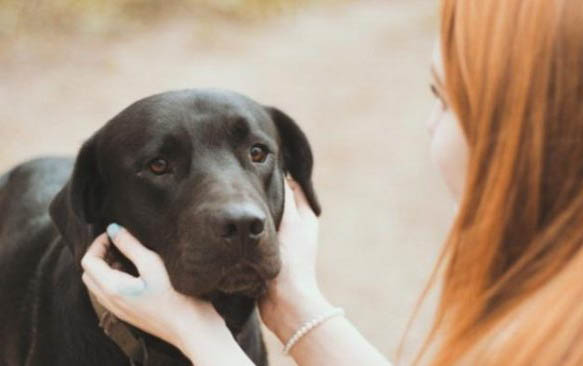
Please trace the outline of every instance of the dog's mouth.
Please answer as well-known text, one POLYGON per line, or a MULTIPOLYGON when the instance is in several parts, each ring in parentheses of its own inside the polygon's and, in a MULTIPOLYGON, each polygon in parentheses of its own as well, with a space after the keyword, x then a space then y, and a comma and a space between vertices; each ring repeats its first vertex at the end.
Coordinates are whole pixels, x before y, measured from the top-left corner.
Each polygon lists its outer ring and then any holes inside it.
POLYGON ((236 264, 227 270, 220 280, 217 286, 217 290, 223 293, 231 295, 233 294, 242 295, 254 298, 258 298, 265 293, 267 286, 267 279, 255 267, 248 264, 236 264))

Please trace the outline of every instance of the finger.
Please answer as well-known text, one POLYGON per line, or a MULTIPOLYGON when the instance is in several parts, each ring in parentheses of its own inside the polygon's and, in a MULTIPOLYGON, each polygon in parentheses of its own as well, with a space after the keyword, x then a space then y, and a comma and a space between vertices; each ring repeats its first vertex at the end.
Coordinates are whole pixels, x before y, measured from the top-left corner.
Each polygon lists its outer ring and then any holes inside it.
POLYGON ((105 233, 98 236, 89 247, 82 260, 81 263, 82 267, 84 264, 83 260, 87 257, 91 257, 104 258, 106 254, 108 248, 110 244, 107 236, 105 233))
POLYGON ((104 290, 97 284, 87 272, 83 272, 81 278, 84 284, 88 287, 92 294, 103 293, 104 290))
POLYGON ((95 277, 91 273, 87 272, 83 273, 84 278, 90 281, 101 289, 102 294, 109 297, 113 301, 119 298, 125 298, 139 296, 146 290, 146 283, 140 278, 134 277, 126 273, 113 270, 115 273, 115 278, 107 280, 102 278, 95 277))
POLYGON ((109 310, 114 307, 112 302, 108 299, 105 293, 104 289, 101 288, 99 284, 94 281, 91 277, 84 273, 82 276, 82 280, 85 285, 90 293, 96 298, 100 304, 104 306, 109 310))
POLYGON ((86 277, 90 277, 93 281, 101 287, 103 291, 112 295, 125 295, 130 293, 134 293, 144 290, 145 285, 142 279, 133 276, 127 273, 111 268, 105 261, 98 257, 87 257, 84 261, 85 263, 84 268, 86 277))
POLYGON ((147 329, 143 329, 140 325, 141 318, 135 316, 136 312, 135 307, 130 303, 122 301, 115 301, 106 293, 101 290, 98 284, 97 284, 89 277, 85 277, 83 280, 89 291, 94 295, 98 302, 119 319, 134 325, 147 332, 147 329))
POLYGON ((311 207, 301 187, 292 177, 288 178, 290 187, 293 192, 293 196, 296 207, 299 212, 304 212, 307 210, 312 211, 311 207))
POLYGON ((289 175, 286 175, 286 181, 291 189, 292 189, 292 191, 297 189, 298 187, 299 189, 299 185, 295 179, 291 174, 287 174, 289 175))
POLYGON ((100 304, 119 318, 123 318, 123 311, 120 306, 113 302, 98 284, 92 279, 88 276, 84 275, 82 278, 85 285, 90 293, 94 295, 94 296, 100 304))
POLYGON ((81 260, 81 265, 86 274, 90 275, 94 278, 99 278, 103 279, 107 282, 114 282, 112 274, 113 269, 109 266, 99 254, 100 249, 96 247, 92 248, 92 252, 88 251, 81 260))
POLYGON ((297 214, 297 209, 295 201, 294 194, 291 188, 288 183, 287 178, 284 182, 284 211, 282 221, 288 221, 292 217, 297 214))
POLYGON ((155 268, 161 269, 160 267, 165 269, 163 263, 158 254, 150 250, 144 246, 128 231, 116 224, 112 224, 107 227, 108 234, 115 246, 129 259, 135 264, 140 274, 142 274, 155 268))

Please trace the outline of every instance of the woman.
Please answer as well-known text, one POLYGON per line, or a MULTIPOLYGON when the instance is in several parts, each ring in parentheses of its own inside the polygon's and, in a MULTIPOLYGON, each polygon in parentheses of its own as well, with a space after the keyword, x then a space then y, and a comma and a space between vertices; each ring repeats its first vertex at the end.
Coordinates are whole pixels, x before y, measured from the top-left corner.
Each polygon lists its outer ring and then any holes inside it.
MULTIPOLYGON (((416 362, 434 365, 583 365, 583 6, 580 0, 442 0, 440 47, 434 62, 434 91, 438 99, 432 121, 432 152, 460 206, 433 278, 443 275, 443 287, 436 320, 416 362)), ((96 240, 83 261, 85 283, 101 302, 119 317, 178 346, 196 365, 250 364, 211 306, 179 295, 172 289, 160 258, 143 247, 125 231, 110 232, 114 242, 137 266, 142 276, 138 280, 111 270, 101 259, 108 244, 104 234, 96 240), (181 314, 181 324, 176 324, 177 317, 165 318, 168 313, 181 314), (189 325, 205 331, 190 335, 189 325), (159 314, 155 310, 161 308, 168 310, 159 314)), ((286 207, 279 234, 284 265, 280 276, 273 282, 259 306, 263 321, 285 344, 304 322, 334 310, 318 289, 314 271, 318 224, 298 187, 292 182, 286 190, 286 207)), ((309 331, 290 350, 298 365, 384 365, 389 364, 344 317, 333 316, 309 331)))

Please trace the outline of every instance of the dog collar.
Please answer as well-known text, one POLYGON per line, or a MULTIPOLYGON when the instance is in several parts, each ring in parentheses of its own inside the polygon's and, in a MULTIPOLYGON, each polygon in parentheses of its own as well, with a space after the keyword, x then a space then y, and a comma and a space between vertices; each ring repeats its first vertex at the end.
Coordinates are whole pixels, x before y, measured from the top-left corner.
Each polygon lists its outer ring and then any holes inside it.
POLYGON ((172 359, 164 354, 154 349, 148 350, 145 340, 142 336, 136 335, 136 332, 128 325, 119 319, 102 305, 101 305, 93 294, 89 292, 89 297, 93 308, 99 320, 99 325, 107 336, 120 348, 129 359, 131 366, 146 366, 151 362, 154 364, 170 364, 172 359))

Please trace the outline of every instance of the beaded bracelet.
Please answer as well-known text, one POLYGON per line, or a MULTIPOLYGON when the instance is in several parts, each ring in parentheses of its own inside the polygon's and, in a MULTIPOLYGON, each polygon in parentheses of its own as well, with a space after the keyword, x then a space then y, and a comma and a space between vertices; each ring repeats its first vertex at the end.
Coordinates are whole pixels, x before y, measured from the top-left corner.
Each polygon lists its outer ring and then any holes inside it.
POLYGON ((334 317, 339 316, 343 316, 346 314, 342 308, 335 308, 330 311, 303 324, 292 336, 286 343, 283 349, 283 354, 287 355, 295 344, 305 335, 312 330, 326 321, 334 317))

